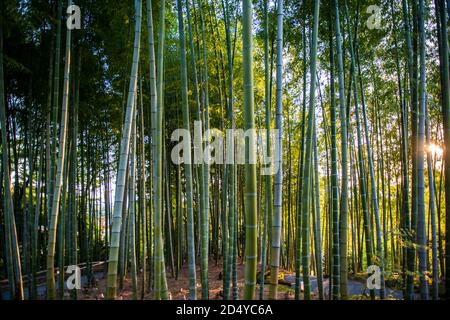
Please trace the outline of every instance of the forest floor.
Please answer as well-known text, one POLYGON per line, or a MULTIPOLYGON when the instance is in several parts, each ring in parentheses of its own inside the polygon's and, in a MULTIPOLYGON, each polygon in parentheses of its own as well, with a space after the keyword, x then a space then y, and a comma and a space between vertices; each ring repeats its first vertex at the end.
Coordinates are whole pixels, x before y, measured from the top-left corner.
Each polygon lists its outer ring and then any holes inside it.
MULTIPOLYGON (((214 300, 223 299, 223 277, 222 279, 223 266, 221 261, 210 261, 208 268, 209 294, 209 299, 214 300)), ((170 299, 175 300, 186 300, 188 296, 188 284, 189 280, 187 266, 181 269, 181 272, 176 280, 168 271, 167 276, 168 287, 170 294, 170 299)), ((280 283, 278 287, 278 300, 293 300, 295 291, 294 287, 295 279, 295 273, 280 269, 280 283)), ((94 288, 84 288, 78 298, 84 300, 99 300, 104 299, 104 293, 106 286, 106 277, 97 278, 97 282, 94 288)), ((364 281, 357 279, 349 279, 348 284, 349 299, 368 299, 369 292, 364 281)), ((127 300, 132 299, 132 286, 130 278, 128 276, 124 281, 122 290, 118 290, 117 299, 122 300, 127 300)), ((240 299, 242 299, 244 282, 244 263, 238 262, 237 266, 238 290, 240 299)), ((386 297, 389 299, 403 299, 402 291, 388 288, 386 288, 386 297)), ((317 278, 311 275, 311 291, 313 301, 318 299, 318 291, 317 278)), ((197 296, 201 298, 200 269, 198 265, 197 270, 197 296)), ((328 299, 329 279, 324 277, 323 282, 325 299, 328 299)), ((266 282, 264 288, 264 295, 266 299, 268 298, 269 288, 268 280, 266 275, 266 282)), ((143 296, 145 300, 152 298, 152 293, 148 292, 143 296)), ((256 298, 259 298, 259 273, 256 298)), ((301 286, 303 291, 303 282, 301 286)))
MULTIPOLYGON (((186 300, 188 297, 189 279, 187 266, 184 266, 181 271, 177 279, 173 277, 170 270, 166 273, 168 288, 171 300, 186 300)), ((223 266, 221 261, 216 262, 210 259, 208 269, 209 299, 214 300, 218 300, 223 299, 223 277, 222 279, 223 266)), ((100 277, 96 276, 96 285, 92 288, 84 288, 77 298, 83 300, 99 300, 104 299, 106 284, 106 277, 100 277)), ((132 284, 129 276, 124 280, 122 290, 118 290, 117 299, 122 300, 127 300, 132 299, 132 284)), ((294 287, 283 285, 279 285, 278 299, 294 299, 294 287)), ((244 282, 244 264, 238 262, 237 266, 238 290, 240 299, 242 299, 244 282)), ((197 297, 201 297, 200 271, 200 266, 197 266, 197 297)), ((152 298, 152 292, 147 292, 144 296, 144 301, 152 298)), ((269 288, 269 284, 265 283, 265 297, 268 297, 269 288)), ((280 274, 288 274, 285 270, 280 270, 280 274)), ((259 283, 256 290, 259 294, 259 283)))
MULTIPOLYGON (((104 262, 94 264, 93 268, 94 274, 94 283, 89 288, 87 285, 87 278, 84 273, 81 280, 83 288, 78 293, 78 300, 102 300, 105 298, 106 284, 106 266, 104 262)), ((209 294, 209 299, 216 300, 223 299, 223 266, 221 261, 216 262, 210 259, 208 268, 209 294)), ((167 282, 171 300, 185 300, 188 296, 188 284, 189 280, 187 266, 185 265, 182 269, 177 279, 171 274, 170 269, 167 273, 167 282)), ((290 300, 294 299, 294 295, 295 273, 280 269, 278 292, 278 300, 290 300)), ((348 279, 348 291, 350 299, 368 299, 369 292, 362 278, 348 279)), ((117 294, 117 300, 132 300, 132 286, 130 274, 124 279, 122 289, 118 289, 117 294)), ((240 260, 237 265, 238 290, 240 299, 242 299, 244 282, 244 265, 240 260)), ((401 290, 386 288, 386 297, 389 299, 402 299, 403 295, 401 290)), ((313 276, 310 277, 312 299, 318 299, 318 291, 317 278, 313 276)), ((43 281, 39 281, 38 290, 39 299, 45 299, 46 285, 44 276, 43 281)), ((0 300, 8 300, 10 299, 7 287, 3 285, 0 289, 0 300)), ((329 298, 329 279, 324 277, 323 282, 325 300, 329 298)), ((200 267, 197 265, 197 296, 201 298, 200 271, 200 267)), ((267 300, 269 288, 267 273, 264 289, 264 295, 267 300)), ((152 293, 147 291, 144 295, 144 300, 148 300, 152 298, 152 293)), ((256 298, 259 298, 259 272, 256 298)), ((26 299, 28 295, 27 285, 24 285, 26 299)), ((70 299, 68 292, 65 292, 65 299, 70 299)), ((303 283, 301 283, 301 288, 303 291, 303 283)))

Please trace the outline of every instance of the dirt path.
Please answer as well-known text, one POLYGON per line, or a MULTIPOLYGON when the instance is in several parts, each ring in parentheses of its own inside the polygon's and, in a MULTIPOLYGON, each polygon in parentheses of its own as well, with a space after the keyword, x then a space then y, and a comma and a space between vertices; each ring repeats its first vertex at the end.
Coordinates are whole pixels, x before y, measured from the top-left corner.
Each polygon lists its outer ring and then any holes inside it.
MULTIPOLYGON (((369 294, 369 290, 367 289, 366 284, 355 280, 349 279, 348 282, 348 292, 347 290, 349 296, 358 296, 362 295, 369 294)), ((386 288, 385 292, 386 294, 386 298, 403 299, 403 295, 402 291, 386 288)), ((313 276, 310 277, 311 285, 311 290, 314 295, 318 295, 318 285, 317 278, 313 276)), ((329 280, 330 279, 326 278, 323 280, 324 294, 327 298, 329 295, 329 280)), ((292 287, 295 283, 295 275, 285 275, 285 281, 289 282, 293 284, 292 287)), ((378 297, 379 295, 379 290, 375 290, 378 297)), ((301 284, 303 289, 303 281, 301 284)))

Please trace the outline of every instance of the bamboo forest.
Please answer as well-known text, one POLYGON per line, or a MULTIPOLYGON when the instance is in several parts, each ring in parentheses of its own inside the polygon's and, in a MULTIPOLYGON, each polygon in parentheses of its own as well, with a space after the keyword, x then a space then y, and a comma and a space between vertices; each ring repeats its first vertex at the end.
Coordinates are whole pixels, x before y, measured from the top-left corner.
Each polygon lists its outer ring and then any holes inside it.
POLYGON ((0 300, 450 300, 450 58, 449 53, 450 1, 444 0, 29 0, 1 0, 0 9, 0 300))

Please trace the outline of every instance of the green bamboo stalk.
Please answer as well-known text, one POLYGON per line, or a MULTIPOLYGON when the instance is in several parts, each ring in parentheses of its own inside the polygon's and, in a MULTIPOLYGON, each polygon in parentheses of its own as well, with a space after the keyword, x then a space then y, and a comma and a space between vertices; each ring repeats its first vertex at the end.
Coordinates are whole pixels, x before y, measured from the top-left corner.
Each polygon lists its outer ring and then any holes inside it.
MULTIPOLYGON (((128 188, 129 196, 128 200, 129 216, 129 225, 128 223, 129 231, 129 239, 128 237, 129 244, 129 248, 131 264, 131 272, 132 294, 132 299, 136 301, 138 296, 137 287, 137 277, 136 254, 136 231, 135 226, 136 216, 135 212, 136 206, 136 194, 135 190, 136 180, 136 122, 136 113, 135 111, 132 121, 131 139, 130 146, 130 174, 128 188)), ((137 100, 135 95, 135 109, 136 107, 136 100, 137 100)))
POLYGON ((304 166, 305 135, 306 111, 306 92, 307 66, 306 35, 306 21, 302 28, 302 36, 303 40, 302 44, 303 48, 303 74, 302 89, 303 93, 302 102, 302 109, 301 132, 300 139, 301 139, 299 155, 299 164, 297 181, 297 195, 296 230, 296 244, 295 281, 295 299, 300 300, 301 286, 301 251, 302 247, 301 243, 302 239, 301 227, 302 223, 302 186, 304 166))
MULTIPOLYGON (((44 210, 48 212, 45 216, 49 217, 50 207, 51 203, 49 197, 51 196, 50 187, 50 174, 51 142, 51 130, 52 122, 51 124, 52 102, 53 69, 54 63, 54 56, 52 52, 54 45, 54 36, 51 40, 50 50, 49 73, 48 82, 47 105, 46 125, 45 142, 45 157, 46 161, 45 166, 46 174, 45 172, 46 182, 45 184, 46 188, 46 192, 44 197, 46 201, 46 205, 44 205, 44 210)), ((37 286, 36 281, 33 276, 33 295, 36 300, 37 296, 37 286)), ((45 220, 44 224, 46 227, 49 223, 45 220)), ((37 218, 39 223, 39 216, 38 218, 37 218)), ((33 264, 36 266, 36 263, 33 264)), ((44 241, 46 240, 44 237, 44 241)), ((36 268, 36 272, 38 271, 36 268)))
MULTIPOLYGON (((148 254, 151 257, 153 252, 154 236, 152 232, 152 221, 153 197, 152 191, 154 192, 153 182, 155 157, 155 134, 156 112, 157 105, 156 86, 156 74, 155 55, 154 32, 152 9, 152 0, 146 0, 147 26, 147 30, 148 38, 147 38, 149 61, 150 105, 150 110, 151 142, 151 146, 150 150, 151 156, 150 170, 152 178, 149 182, 150 194, 151 194, 149 206, 149 221, 150 229, 149 227, 148 254)), ((151 273, 154 268, 154 259, 150 260, 148 287, 149 290, 151 286, 151 273)))
MULTIPOLYGON (((416 158, 415 154, 416 150, 417 118, 416 112, 417 110, 417 82, 415 73, 414 53, 411 38, 411 30, 407 0, 402 0, 402 8, 406 42, 407 56, 408 73, 410 96, 410 107, 413 112, 411 114, 411 126, 412 136, 411 140, 412 150, 412 172, 413 170, 412 179, 411 214, 408 213, 405 218, 405 226, 410 235, 407 240, 411 243, 411 237, 412 231, 415 227, 415 214, 417 206, 417 195, 416 174, 416 158)), ((405 299, 412 300, 413 296, 414 277, 413 274, 414 270, 415 252, 411 245, 408 245, 407 252, 407 263, 406 292, 405 299)))
MULTIPOLYGON (((229 185, 228 218, 228 255, 226 261, 227 264, 224 276, 224 300, 229 299, 230 293, 230 283, 233 271, 234 271, 235 251, 234 237, 235 225, 235 193, 236 169, 233 164, 229 164, 227 168, 230 176, 229 181, 229 185)), ((230 32, 230 17, 228 0, 222 0, 222 5, 224 17, 227 49, 228 85, 228 112, 231 128, 234 129, 235 125, 233 101, 233 50, 230 32)), ((234 150, 234 143, 232 148, 228 151, 231 155, 232 159, 232 163, 234 163, 235 148, 234 150)), ((191 51, 193 55, 193 52, 192 40, 191 42, 191 51)), ((195 72, 195 67, 194 70, 194 81, 196 81, 195 72)), ((189 10, 188 12, 188 20, 189 18, 189 10)))
POLYGON ((417 183, 418 185, 417 190, 418 194, 417 205, 417 228, 416 239, 418 247, 419 272, 420 286, 420 296, 422 300, 428 300, 429 296, 427 274, 427 245, 425 213, 424 170, 425 135, 426 94, 426 42, 424 15, 424 0, 419 0, 418 15, 419 43, 420 76, 419 89, 419 112, 418 116, 417 147, 418 156, 417 167, 417 172, 418 176, 417 183))
POLYGON ((38 236, 39 224, 39 218, 41 207, 41 200, 42 178, 43 174, 44 152, 44 145, 42 142, 40 149, 39 156, 39 160, 38 177, 36 189, 36 203, 34 215, 33 220, 29 222, 32 224, 31 229, 31 266, 32 284, 32 288, 30 294, 30 298, 34 300, 37 299, 37 274, 39 266, 38 257, 38 252, 39 240, 38 236))
POLYGON ((341 175, 341 189, 339 230, 340 228, 339 242, 340 262, 339 260, 340 274, 340 299, 347 299, 348 270, 347 259, 347 232, 346 234, 348 217, 348 194, 347 190, 348 182, 348 163, 347 159, 348 155, 347 146, 347 116, 345 106, 345 87, 344 74, 343 53, 341 40, 339 3, 338 0, 334 0, 334 9, 336 37, 337 58, 338 66, 339 103, 339 110, 341 130, 341 164, 342 168, 341 175))
MULTIPOLYGON (((165 239, 168 253, 171 272, 172 277, 176 276, 174 273, 175 265, 174 260, 173 243, 173 239, 172 235, 173 231, 172 204, 172 199, 170 186, 171 184, 169 172, 170 168, 168 167, 171 165, 165 162, 163 164, 164 175, 165 189, 164 194, 166 202, 162 202, 165 204, 167 218, 163 218, 163 225, 166 229, 166 237, 165 239)), ((163 145, 163 154, 167 156, 166 160, 170 157, 166 151, 166 147, 167 146, 163 145)), ((164 129, 162 135, 164 138, 164 129)))
POLYGON ((314 229, 314 247, 317 273, 318 295, 320 300, 324 300, 323 279, 322 252, 321 229, 320 191, 319 174, 319 166, 318 155, 316 125, 314 128, 313 146, 314 152, 314 174, 315 196, 315 208, 313 208, 313 212, 315 212, 315 217, 313 217, 314 229))
POLYGON ((440 58, 441 64, 440 72, 441 76, 442 100, 441 98, 444 133, 444 141, 445 145, 443 159, 444 157, 444 165, 445 211, 446 212, 445 227, 445 298, 450 299, 450 213, 450 154, 449 150, 450 142, 450 97, 448 88, 449 86, 449 60, 444 58, 448 56, 449 53, 448 42, 444 40, 448 38, 448 30, 443 26, 447 26, 448 22, 447 14, 445 9, 450 10, 449 3, 443 0, 439 0, 440 29, 440 42, 439 42, 441 51, 440 58))
MULTIPOLYGON (((189 297, 192 301, 196 299, 196 280, 195 257, 194 221, 193 200, 192 171, 191 163, 190 161, 184 164, 186 180, 186 191, 187 213, 187 234, 188 252, 189 288, 189 297)), ((177 0, 178 18, 180 53, 180 64, 181 90, 183 121, 184 129, 190 132, 190 120, 187 87, 187 69, 186 60, 185 37, 182 0, 177 0)), ((190 147, 184 151, 184 159, 192 159, 190 147)))
MULTIPOLYGON (((400 107, 401 129, 401 169, 402 167, 401 176, 401 190, 402 188, 400 227, 406 230, 409 226, 409 197, 408 160, 408 136, 407 113, 407 109, 405 97, 402 85, 400 66, 398 47, 398 43, 395 31, 396 29, 395 21, 393 19, 393 24, 392 29, 393 29, 396 60, 397 83, 399 94, 400 107)), ((402 251, 403 256, 405 257, 407 252, 406 246, 402 251)), ((403 269, 404 279, 406 279, 405 264, 403 264, 403 269)), ((391 6, 393 11, 394 1, 392 1, 391 6)), ((404 289, 404 295, 406 292, 404 289)))
MULTIPOLYGON (((340 247, 339 213, 338 200, 339 188, 338 183, 337 160, 336 131, 336 118, 334 72, 334 53, 333 46, 332 25, 331 22, 329 26, 330 48, 330 103, 331 137, 331 188, 332 192, 331 196, 332 206, 331 204, 332 209, 331 213, 333 222, 331 227, 333 236, 332 243, 333 258, 332 261, 333 273, 332 271, 333 278, 332 285, 333 293, 332 291, 333 300, 338 300, 340 296, 340 247)), ((343 221, 344 217, 341 215, 341 220, 346 225, 347 220, 343 221)), ((345 131, 340 134, 342 135, 346 135, 345 131)), ((340 38, 338 38, 338 42, 340 42, 340 38)), ((342 234, 347 233, 347 230, 342 234)))
MULTIPOLYGON (((56 234, 57 229, 61 190, 63 181, 63 174, 66 152, 67 121, 68 117, 69 91, 69 83, 71 67, 71 29, 68 28, 66 32, 66 52, 64 78, 63 93, 61 117, 59 144, 58 161, 56 169, 56 177, 53 194, 50 219, 48 245, 47 250, 47 299, 56 299, 54 262, 55 258, 56 234)), ((68 4, 71 5, 73 1, 69 0, 68 4)))
MULTIPOLYGON (((265 109, 265 118, 266 140, 267 157, 271 158, 271 139, 270 135, 271 123, 271 101, 270 78, 271 80, 269 61, 269 41, 268 36, 269 32, 268 9, 268 0, 264 0, 264 59, 265 81, 265 93, 264 97, 265 109)), ((260 279, 260 290, 259 295, 261 300, 264 299, 264 290, 267 250, 268 227, 269 219, 271 219, 273 210, 272 199, 273 196, 272 191, 272 179, 271 175, 266 175, 264 179, 265 196, 264 217, 264 227, 262 245, 260 279)))
MULTIPOLYGON (((310 257, 309 253, 310 249, 310 238, 309 223, 310 219, 309 215, 310 211, 310 202, 311 174, 312 152, 313 129, 315 121, 315 113, 316 81, 310 81, 310 90, 307 127, 306 133, 305 158, 305 165, 303 174, 302 199, 302 263, 304 291, 304 300, 310 300, 311 291, 309 274, 310 272, 310 257)), ((313 29, 310 54, 310 79, 316 79, 316 71, 318 32, 320 5, 320 0, 315 0, 314 6, 313 29)))
MULTIPOLYGON (((48 179, 48 191, 47 189, 48 197, 48 207, 47 208, 48 212, 47 219, 50 219, 53 201, 53 196, 55 184, 55 166, 57 142, 58 126, 57 122, 58 120, 60 81, 60 66, 61 60, 60 56, 61 52, 61 30, 62 8, 62 0, 57 1, 58 9, 57 7, 56 28, 56 42, 54 64, 53 103, 51 114, 51 137, 50 160, 49 174, 48 179)), ((50 224, 50 221, 46 222, 50 224)))
POLYGON ((278 0, 277 13, 277 57, 276 80, 276 131, 277 129, 275 156, 275 168, 277 171, 275 172, 274 199, 274 213, 272 219, 272 229, 271 270, 270 274, 271 278, 271 284, 269 292, 269 299, 277 299, 278 277, 278 273, 280 261, 281 236, 282 230, 282 193, 283 179, 282 156, 282 139, 283 133, 282 129, 283 123, 282 107, 283 99, 283 19, 284 10, 283 5, 283 0, 278 0))
MULTIPOLYGON (((208 269, 209 249, 209 232, 210 228, 209 219, 210 210, 209 195, 209 164, 202 163, 202 181, 201 193, 202 199, 201 204, 201 275, 202 295, 202 299, 209 299, 208 269)), ((204 124, 203 122, 205 133, 209 128, 209 91, 207 55, 205 32, 203 14, 202 1, 198 0, 198 6, 201 30, 202 46, 203 72, 202 77, 203 83, 202 90, 203 114, 204 124)))
POLYGON ((163 176, 163 147, 162 130, 164 106, 163 91, 164 61, 165 15, 165 1, 161 3, 160 13, 159 32, 158 41, 157 62, 156 93, 157 99, 155 120, 154 171, 153 183, 154 189, 154 235, 155 239, 154 264, 154 299, 168 299, 167 284, 165 274, 164 247, 162 234, 163 226, 163 186, 162 182, 163 176))
MULTIPOLYGON (((77 265, 78 260, 77 253, 77 225, 78 203, 76 195, 77 171, 77 163, 78 165, 77 157, 78 135, 78 116, 80 91, 81 67, 81 48, 78 51, 78 58, 77 71, 75 81, 76 88, 75 91, 74 104, 72 116, 72 142, 71 140, 72 148, 70 174, 71 184, 69 187, 71 205, 70 222, 70 250, 69 263, 72 265, 77 265)), ((75 300, 77 299, 77 290, 71 290, 71 298, 75 300)), ((109 197, 107 202, 109 205, 109 197)))
POLYGON ((64 278, 65 274, 64 269, 67 243, 66 241, 66 230, 69 225, 68 221, 67 204, 67 198, 68 182, 70 167, 70 155, 72 151, 71 141, 69 139, 69 144, 66 150, 67 157, 63 165, 63 180, 61 200, 61 216, 58 223, 57 239, 58 241, 58 267, 59 271, 58 284, 58 300, 64 300, 64 295, 65 283, 64 278))
MULTIPOLYGON (((139 111, 140 139, 139 141, 140 145, 140 167, 139 171, 140 175, 139 179, 140 185, 139 204, 140 212, 142 219, 140 228, 142 232, 142 247, 141 266, 142 270, 141 277, 141 295, 140 297, 143 301, 146 290, 147 274, 147 214, 146 191, 146 177, 147 179, 145 164, 145 143, 144 120, 144 108, 143 99, 142 80, 141 76, 140 83, 140 107, 139 111)), ((109 176, 108 179, 109 182, 109 176)))
POLYGON ((128 248, 130 243, 127 241, 129 233, 129 210, 127 210, 127 200, 129 196, 129 192, 126 191, 129 189, 129 179, 130 173, 129 166, 127 165, 125 178, 124 195, 123 203, 122 208, 122 221, 120 230, 119 245, 119 257, 118 255, 119 263, 118 267, 119 271, 119 290, 123 289, 124 278, 126 277, 127 273, 128 262, 129 254, 128 248))
MULTIPOLYGON (((34 149, 32 143, 34 139, 34 130, 28 130, 31 126, 32 117, 28 114, 27 119, 27 125, 25 126, 25 130, 30 132, 26 135, 25 144, 29 144, 27 153, 28 161, 28 200, 27 198, 25 186, 23 190, 24 197, 23 202, 23 237, 22 241, 23 253, 23 271, 27 276, 27 287, 29 295, 28 300, 32 292, 31 269, 30 267, 31 263, 31 252, 30 248, 31 240, 30 241, 32 224, 31 221, 31 213, 33 209, 33 184, 35 165, 34 149)), ((31 110, 32 106, 32 78, 29 84, 29 99, 28 103, 31 110)), ((24 181, 26 181, 26 176, 24 171, 24 181)), ((26 162, 24 160, 24 170, 26 166, 26 162)))
POLYGON ((112 225, 111 230, 111 237, 109 254, 108 271, 106 299, 115 299, 116 295, 117 281, 117 272, 120 238, 122 220, 123 202, 125 190, 125 185, 131 133, 132 125, 134 120, 135 106, 135 99, 137 84, 137 75, 139 58, 141 27, 141 17, 142 5, 141 0, 135 0, 135 34, 133 54, 133 60, 131 72, 125 120, 121 139, 119 164, 117 178, 112 225))
MULTIPOLYGON (((437 248, 436 219, 435 196, 435 188, 433 166, 433 156, 431 148, 426 148, 427 160, 428 183, 429 185, 429 211, 431 227, 432 247, 432 285, 431 289, 432 293, 432 300, 439 300, 439 278, 438 255, 437 248)), ((426 145, 430 146, 430 129, 428 109, 426 103, 425 118, 425 123, 426 145)))
MULTIPOLYGON (((254 298, 256 283, 257 255, 257 197, 256 174, 256 165, 254 162, 256 159, 256 148, 254 138, 249 138, 245 145, 245 229, 245 264, 244 277, 245 281, 244 288, 244 299, 251 300, 254 298)), ((243 45, 243 73, 244 95, 244 130, 254 130, 255 126, 254 111, 253 62, 252 15, 252 1, 248 0, 243 0, 243 7, 242 25, 243 45)))

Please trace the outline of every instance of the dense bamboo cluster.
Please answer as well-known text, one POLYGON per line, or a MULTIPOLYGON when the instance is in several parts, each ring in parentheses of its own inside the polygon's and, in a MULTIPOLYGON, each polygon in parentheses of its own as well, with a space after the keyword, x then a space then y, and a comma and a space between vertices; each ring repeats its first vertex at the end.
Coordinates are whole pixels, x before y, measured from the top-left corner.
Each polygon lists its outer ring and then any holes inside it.
POLYGON ((0 134, 1 138, 0 209, 0 299, 83 299, 83 292, 70 285, 70 271, 79 268, 81 285, 88 290, 99 289, 97 298, 119 299, 129 290, 131 299, 334 299, 351 299, 354 286, 362 286, 361 296, 371 299, 449 299, 450 295, 450 121, 448 22, 450 9, 446 0, 383 0, 373 7, 360 0, 304 1, 262 0, 176 0, 119 2, 108 7, 86 1, 41 0, 33 2, 5 0, 0 6, 0 134), (80 19, 81 29, 70 27, 69 19, 80 19), (72 4, 81 7, 82 17, 76 16, 72 4))

